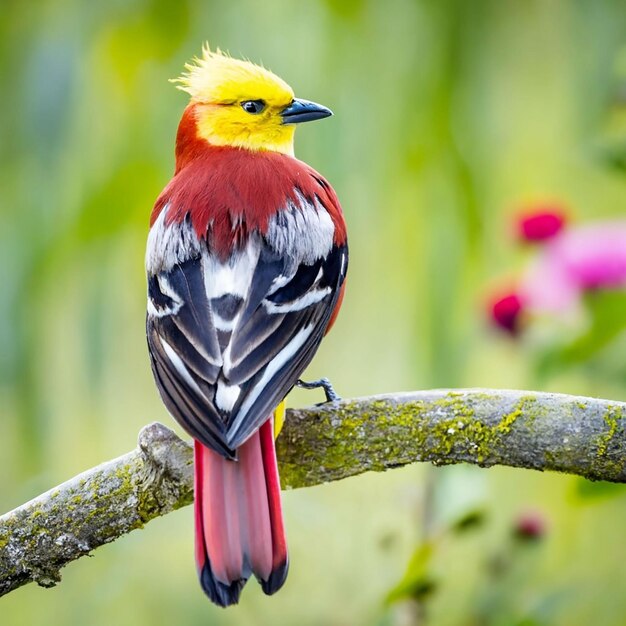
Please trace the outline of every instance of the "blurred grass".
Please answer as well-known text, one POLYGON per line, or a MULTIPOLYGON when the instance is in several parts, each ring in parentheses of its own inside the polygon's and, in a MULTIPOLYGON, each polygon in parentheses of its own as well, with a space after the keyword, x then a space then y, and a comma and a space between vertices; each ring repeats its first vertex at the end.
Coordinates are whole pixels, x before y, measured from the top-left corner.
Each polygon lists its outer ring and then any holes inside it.
MULTIPOLYGON (((626 35, 626 9, 622 3, 413 1, 250 2, 204 3, 198 0, 89 3, 72 0, 31 3, 5 0, 0 28, 0 273, 0 506, 7 510, 71 475, 131 448, 140 426, 156 418, 172 425, 153 388, 145 347, 143 255, 149 210, 172 171, 175 130, 186 98, 167 83, 204 42, 262 62, 285 78, 299 95, 330 105, 336 117, 298 131, 296 153, 328 176, 342 200, 350 229, 351 269, 344 311, 307 375, 327 374, 344 396, 437 386, 523 387, 536 382, 531 355, 488 331, 482 312, 485 290, 521 261, 506 235, 511 216, 521 203, 549 197, 562 200, 581 219, 624 214, 626 182, 614 152, 626 143, 612 99, 619 90, 626 35)), ((2 600, 1 623, 12 624, 364 624, 400 623, 401 616, 384 608, 384 597, 401 576, 416 543, 425 468, 417 467, 286 494, 285 504, 293 567, 285 591, 267 599, 250 583, 239 608, 220 612, 203 599, 194 577, 191 511, 180 511, 68 568, 58 589, 24 588, 2 600)), ((516 602, 529 614, 541 613, 544 624, 621 626, 626 620, 623 575, 626 497, 584 498, 574 479, 502 469, 477 472, 437 468, 437 521, 476 489, 497 530, 468 542, 463 558, 450 561, 445 551, 433 557, 442 582, 429 602, 432 625, 468 625, 469 608, 486 585, 475 573, 520 510, 533 505, 550 519, 550 532, 516 602)), ((544 381, 545 388, 624 399, 624 376, 597 378, 575 368, 544 381)), ((290 401, 310 404, 313 396, 298 391, 290 401)))

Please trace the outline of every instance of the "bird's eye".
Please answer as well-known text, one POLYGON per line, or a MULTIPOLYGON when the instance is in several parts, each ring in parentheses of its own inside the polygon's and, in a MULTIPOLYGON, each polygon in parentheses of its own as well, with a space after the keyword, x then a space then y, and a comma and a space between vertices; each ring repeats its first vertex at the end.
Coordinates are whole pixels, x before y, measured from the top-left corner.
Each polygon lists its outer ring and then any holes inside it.
POLYGON ((258 114, 262 112, 267 104, 262 100, 250 100, 248 101, 243 101, 241 104, 242 108, 247 112, 251 114, 258 114))

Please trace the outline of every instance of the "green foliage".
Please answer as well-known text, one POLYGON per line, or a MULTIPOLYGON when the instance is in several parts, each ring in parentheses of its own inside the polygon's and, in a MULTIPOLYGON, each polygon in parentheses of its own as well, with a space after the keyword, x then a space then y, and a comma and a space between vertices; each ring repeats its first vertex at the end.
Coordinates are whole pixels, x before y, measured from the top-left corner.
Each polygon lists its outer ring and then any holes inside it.
POLYGON ((474 510, 470 510, 457 519, 451 526, 450 530, 454 533, 459 534, 463 534, 470 530, 474 530, 481 527, 485 522, 486 515, 484 510, 476 509, 474 510))
POLYGON ((626 291, 599 291, 587 294, 585 301, 585 310, 588 320, 585 329, 564 343, 545 348, 537 365, 539 376, 545 377, 562 372, 569 367, 583 366, 593 377, 594 370, 604 376, 612 370, 613 378, 620 379, 624 371, 624 362, 613 358, 610 348, 614 344, 618 344, 626 329, 626 291))
POLYGON ((485 523, 485 511, 478 509, 468 511, 452 522, 446 530, 431 539, 418 544, 409 561, 404 575, 388 594, 386 600, 387 605, 406 600, 412 600, 422 603, 427 602, 430 595, 436 592, 438 585, 432 571, 433 558, 444 542, 456 535, 464 535, 469 531, 478 529, 485 523))
POLYGON ((395 587, 391 589, 386 600, 389 604, 405 599, 409 599, 421 601, 425 600, 427 596, 434 592, 436 588, 436 584, 429 574, 429 566, 433 552, 434 547, 430 542, 425 542, 417 547, 410 559, 405 573, 403 577, 395 587))
POLYGON ((600 499, 613 497, 622 498, 626 497, 626 489, 623 485, 605 482, 594 482, 584 479, 580 479, 575 482, 574 494, 584 503, 593 503, 600 499))
MULTIPOLYGON (((546 540, 545 522, 537 513, 521 515, 516 522, 509 521, 510 531, 507 535, 490 541, 487 558, 483 555, 471 563, 473 594, 456 602, 463 616, 457 623, 469 626, 494 626, 516 624, 548 624, 547 619, 554 615, 560 602, 550 589, 545 592, 540 604, 545 604, 544 608, 525 606, 523 600, 528 583, 546 540)), ((437 533, 417 546, 402 578, 387 596, 387 605, 402 603, 413 607, 414 614, 427 623, 436 623, 432 605, 448 584, 445 572, 449 572, 462 557, 467 540, 494 534, 494 528, 483 509, 470 509, 446 525, 437 533)))

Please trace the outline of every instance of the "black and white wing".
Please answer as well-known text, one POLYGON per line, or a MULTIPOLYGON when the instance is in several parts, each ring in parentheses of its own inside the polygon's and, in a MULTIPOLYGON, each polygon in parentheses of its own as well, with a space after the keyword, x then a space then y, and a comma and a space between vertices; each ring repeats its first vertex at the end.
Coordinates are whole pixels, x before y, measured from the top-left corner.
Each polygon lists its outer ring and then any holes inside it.
POLYGON ((308 204, 304 207, 289 207, 271 220, 266 235, 251 234, 245 245, 224 260, 212 253, 203 241, 197 240, 189 223, 166 225, 161 216, 152 228, 148 246, 148 299, 147 336, 153 371, 161 395, 168 409, 191 436, 227 457, 234 457, 234 452, 268 417, 293 386, 311 360, 323 336, 338 300, 347 268, 348 256, 347 245, 335 245, 333 223, 323 208, 308 204))

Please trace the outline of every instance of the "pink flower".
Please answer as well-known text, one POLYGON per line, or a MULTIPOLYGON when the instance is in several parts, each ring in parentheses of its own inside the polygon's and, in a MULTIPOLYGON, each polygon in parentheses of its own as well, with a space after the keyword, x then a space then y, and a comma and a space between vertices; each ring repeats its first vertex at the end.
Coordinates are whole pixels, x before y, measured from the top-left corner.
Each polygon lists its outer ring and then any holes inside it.
POLYGON ((520 217, 517 225, 518 229, 518 237, 523 240, 529 242, 537 242, 552 238, 562 230, 566 223, 565 212, 557 205, 546 205, 535 209, 532 213, 527 214, 520 217))
POLYGON ((546 314, 561 317, 575 314, 580 308, 583 294, 588 290, 626 288, 626 220, 599 222, 560 231, 545 241, 519 281, 515 292, 502 297, 491 306, 491 317, 498 326, 513 334, 520 330, 520 316, 524 310, 533 316, 546 314))
POLYGON ((559 258, 569 276, 582 289, 616 289, 626 286, 626 221, 619 221, 599 222, 569 230, 555 241, 556 246, 555 253, 559 258))

